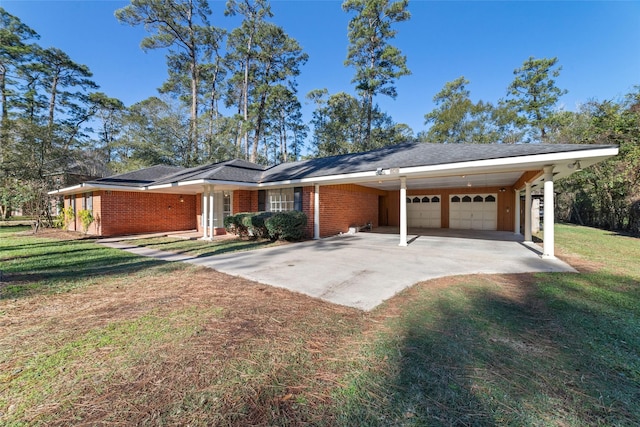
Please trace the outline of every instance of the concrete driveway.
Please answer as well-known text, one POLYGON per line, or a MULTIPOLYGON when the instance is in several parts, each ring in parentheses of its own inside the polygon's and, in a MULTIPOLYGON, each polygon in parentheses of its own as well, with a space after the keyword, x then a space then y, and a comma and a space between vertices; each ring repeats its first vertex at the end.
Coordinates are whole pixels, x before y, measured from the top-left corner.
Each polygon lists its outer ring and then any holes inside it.
POLYGON ((511 232, 458 232, 433 230, 425 234, 410 234, 408 239, 411 243, 406 247, 398 247, 398 234, 360 233, 251 251, 198 258, 181 255, 175 255, 119 243, 108 243, 113 247, 118 247, 142 255, 151 256, 171 261, 182 261, 215 269, 231 275, 235 275, 273 286, 285 288, 335 303, 369 311, 404 289, 418 282, 446 276, 482 273, 487 274, 537 272, 577 272, 571 266, 559 260, 544 260, 540 258, 540 248, 534 244, 524 244, 511 232))

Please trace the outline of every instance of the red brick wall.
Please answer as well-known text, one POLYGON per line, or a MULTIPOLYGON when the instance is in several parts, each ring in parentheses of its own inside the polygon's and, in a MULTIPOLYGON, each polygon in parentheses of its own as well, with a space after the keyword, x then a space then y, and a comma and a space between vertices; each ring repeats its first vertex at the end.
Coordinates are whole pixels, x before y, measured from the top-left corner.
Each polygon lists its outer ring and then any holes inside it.
MULTIPOLYGON (((378 196, 386 194, 386 192, 355 185, 340 185, 320 186, 320 237, 325 237, 337 234, 341 232, 347 232, 350 226, 361 226, 371 222, 374 228, 378 226, 378 196)), ((313 223, 313 211, 311 211, 310 218, 313 223)))
POLYGON ((308 186, 303 188, 302 195, 302 210, 307 216, 307 224, 305 232, 307 238, 313 238, 314 222, 314 186, 308 186))
POLYGON ((237 190, 233 192, 232 201, 233 206, 232 209, 232 213, 234 214, 242 212, 254 212, 258 211, 258 191, 242 190, 237 190))
POLYGON ((197 229, 196 208, 196 195, 186 195, 112 191, 110 192, 103 192, 100 203, 101 217, 100 223, 101 229, 101 235, 106 236, 113 235, 171 231, 190 230, 197 229), (184 202, 179 202, 181 197, 184 202))
MULTIPOLYGON (((374 227, 378 227, 378 196, 386 194, 385 192, 356 185, 330 185, 332 186, 320 186, 320 236, 325 237, 348 231, 349 226, 355 225, 362 226, 371 221, 374 227)), ((233 193, 233 212, 257 212, 257 191, 240 190, 233 193)), ((314 225, 314 186, 305 186, 302 192, 302 209, 306 214, 308 218, 306 230, 307 237, 312 238, 314 225)))

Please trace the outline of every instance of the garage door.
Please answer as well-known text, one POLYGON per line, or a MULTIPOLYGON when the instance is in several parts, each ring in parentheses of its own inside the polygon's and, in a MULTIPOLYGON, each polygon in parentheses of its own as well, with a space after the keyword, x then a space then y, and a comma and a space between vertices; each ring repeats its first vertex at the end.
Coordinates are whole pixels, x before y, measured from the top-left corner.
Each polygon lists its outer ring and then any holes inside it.
POLYGON ((450 215, 449 224, 450 228, 455 229, 497 230, 497 203, 496 194, 460 194, 460 195, 450 195, 450 215))
POLYGON ((423 195, 421 196, 413 196, 407 197, 407 222, 409 227, 426 228, 441 228, 441 199, 439 195, 423 195))

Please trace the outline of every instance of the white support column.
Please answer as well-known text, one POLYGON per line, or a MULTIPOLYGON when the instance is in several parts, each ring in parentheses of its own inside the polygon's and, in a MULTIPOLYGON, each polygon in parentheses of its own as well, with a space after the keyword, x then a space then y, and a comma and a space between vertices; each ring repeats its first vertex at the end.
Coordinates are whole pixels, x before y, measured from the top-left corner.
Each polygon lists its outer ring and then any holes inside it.
POLYGON ((554 215, 554 189, 553 172, 554 166, 544 166, 544 217, 543 230, 544 234, 543 249, 543 258, 551 259, 555 258, 554 251, 554 224, 555 220, 554 215))
POLYGON ((520 203, 520 190, 516 189, 515 192, 515 202, 514 206, 515 211, 514 213, 515 217, 514 224, 514 234, 521 234, 520 231, 520 225, 521 219, 520 212, 521 208, 520 203))
POLYGON ((214 186, 212 185, 210 186, 209 187, 209 225, 210 223, 209 230, 209 235, 208 239, 213 241, 214 231, 214 214, 215 210, 214 197, 214 186))
POLYGON ((320 239, 320 204, 319 185, 315 183, 314 188, 314 223, 313 227, 314 239, 316 240, 320 239))
POLYGON ((202 199, 202 218, 203 235, 201 239, 206 240, 208 236, 207 226, 208 210, 208 186, 204 184, 203 188, 202 199))
POLYGON ((400 239, 399 246, 407 246, 407 215, 406 192, 406 178, 401 176, 400 199, 400 239))
POLYGON ((532 210, 531 187, 531 183, 527 182, 525 188, 525 212, 524 235, 524 242, 532 242, 532 215, 531 208, 532 210))

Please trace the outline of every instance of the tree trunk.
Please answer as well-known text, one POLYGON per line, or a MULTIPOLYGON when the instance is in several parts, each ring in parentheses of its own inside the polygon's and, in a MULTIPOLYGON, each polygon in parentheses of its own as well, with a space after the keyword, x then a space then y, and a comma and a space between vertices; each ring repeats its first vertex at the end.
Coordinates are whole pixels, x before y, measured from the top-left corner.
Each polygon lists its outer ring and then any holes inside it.
MULTIPOLYGON (((252 46, 253 36, 251 34, 247 43, 247 52, 245 62, 244 76, 243 89, 243 101, 244 125, 246 126, 248 119, 248 95, 249 75, 250 59, 252 46)), ((244 136, 245 140, 245 159, 249 159, 249 146, 248 131, 245 127, 245 132, 244 136)), ((256 146, 255 150, 257 153, 257 147, 258 141, 257 140, 253 141, 256 146)), ((250 161, 255 162, 255 156, 252 156, 250 161)))
POLYGON ((2 64, 0 64, 0 102, 2 105, 1 109, 0 122, 0 163, 2 163, 4 159, 4 150, 6 143, 6 128, 8 124, 8 109, 6 104, 7 100, 6 91, 6 67, 2 64))
MULTIPOLYGON (((189 134, 190 145, 192 145, 193 153, 193 161, 197 163, 199 154, 198 145, 198 130, 197 126, 198 112, 198 91, 199 75, 197 65, 197 56, 196 56, 195 48, 192 52, 191 73, 191 94, 192 98, 191 107, 190 136, 189 134)), ((192 166, 191 165, 188 157, 187 162, 188 166, 192 166)))

